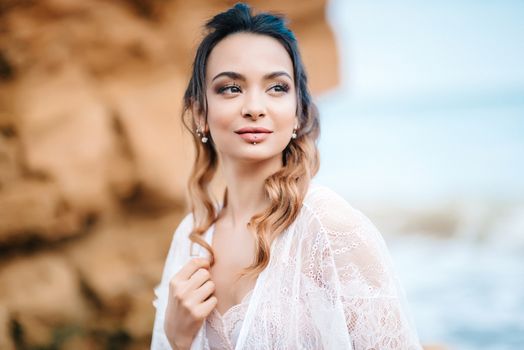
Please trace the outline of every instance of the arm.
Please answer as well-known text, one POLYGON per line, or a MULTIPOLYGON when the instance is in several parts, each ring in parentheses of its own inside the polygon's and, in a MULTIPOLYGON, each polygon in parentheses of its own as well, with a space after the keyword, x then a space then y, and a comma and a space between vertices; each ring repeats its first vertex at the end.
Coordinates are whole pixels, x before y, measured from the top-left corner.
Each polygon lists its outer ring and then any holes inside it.
POLYGON ((348 330, 355 350, 368 349, 385 349, 389 350, 412 349, 421 349, 414 327, 409 323, 404 305, 405 300, 391 263, 388 251, 382 237, 376 228, 363 213, 353 208, 342 198, 330 191, 315 199, 322 203, 313 204, 326 244, 326 251, 323 269, 327 280, 335 273, 338 281, 338 294, 344 313, 348 330))

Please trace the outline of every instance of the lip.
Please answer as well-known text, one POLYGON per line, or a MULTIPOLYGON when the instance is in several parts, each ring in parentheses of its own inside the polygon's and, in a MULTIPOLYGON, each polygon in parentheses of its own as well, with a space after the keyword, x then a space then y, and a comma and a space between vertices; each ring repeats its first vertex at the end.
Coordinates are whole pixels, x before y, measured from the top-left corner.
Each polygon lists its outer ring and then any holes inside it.
POLYGON ((240 134, 244 134, 249 133, 253 134, 272 133, 273 131, 267 129, 262 127, 244 127, 234 131, 236 132, 234 133, 240 134))
POLYGON ((256 144, 261 142, 265 140, 273 131, 267 129, 262 127, 245 127, 235 131, 239 136, 247 142, 251 144, 256 144))
POLYGON ((263 142, 268 136, 269 138, 270 133, 243 133, 238 135, 247 142, 251 144, 257 144, 263 142))

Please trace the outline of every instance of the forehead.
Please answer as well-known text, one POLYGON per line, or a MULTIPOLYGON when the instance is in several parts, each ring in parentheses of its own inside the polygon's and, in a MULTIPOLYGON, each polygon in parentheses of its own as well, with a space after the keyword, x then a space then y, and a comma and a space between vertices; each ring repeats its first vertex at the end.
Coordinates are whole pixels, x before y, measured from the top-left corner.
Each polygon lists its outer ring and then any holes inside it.
POLYGON ((217 74, 226 71, 231 71, 240 73, 247 76, 261 76, 269 72, 280 71, 286 71, 291 76, 293 76, 293 63, 288 53, 282 44, 276 39, 269 36, 249 33, 237 33, 228 36, 219 42, 213 49, 208 59, 206 70, 206 79, 209 80, 217 74))

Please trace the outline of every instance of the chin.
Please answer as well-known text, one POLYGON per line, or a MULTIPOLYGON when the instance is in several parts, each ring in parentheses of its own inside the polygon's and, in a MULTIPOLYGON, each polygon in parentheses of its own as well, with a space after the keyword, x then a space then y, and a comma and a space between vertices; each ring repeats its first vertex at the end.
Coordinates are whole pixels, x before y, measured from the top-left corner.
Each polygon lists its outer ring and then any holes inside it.
POLYGON ((236 159, 253 162, 259 162, 269 160, 278 157, 282 157, 282 151, 270 151, 266 149, 262 149, 262 144, 258 145, 252 145, 253 149, 242 152, 237 154, 236 159))

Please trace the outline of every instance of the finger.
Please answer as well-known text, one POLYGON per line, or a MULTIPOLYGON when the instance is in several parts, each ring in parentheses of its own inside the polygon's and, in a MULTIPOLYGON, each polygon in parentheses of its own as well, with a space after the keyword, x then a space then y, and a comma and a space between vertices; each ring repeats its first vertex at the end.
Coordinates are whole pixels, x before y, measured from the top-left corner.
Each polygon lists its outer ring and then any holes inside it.
POLYGON ((193 258, 187 263, 181 269, 175 276, 175 278, 182 280, 188 280, 198 269, 203 268, 209 268, 209 260, 201 258, 193 258))
POLYGON ((210 280, 211 276, 209 270, 204 268, 200 268, 193 274, 187 282, 187 288, 190 290, 195 290, 203 285, 206 281, 210 280))
POLYGON ((214 293, 215 289, 215 285, 213 281, 209 280, 202 285, 202 286, 195 290, 192 296, 191 297, 195 304, 199 304, 203 302, 214 293))
POLYGON ((199 304, 195 307, 195 313, 201 317, 202 318, 203 318, 207 317, 216 306, 218 301, 216 297, 217 296, 211 296, 210 298, 203 302, 199 304))

